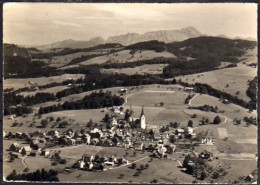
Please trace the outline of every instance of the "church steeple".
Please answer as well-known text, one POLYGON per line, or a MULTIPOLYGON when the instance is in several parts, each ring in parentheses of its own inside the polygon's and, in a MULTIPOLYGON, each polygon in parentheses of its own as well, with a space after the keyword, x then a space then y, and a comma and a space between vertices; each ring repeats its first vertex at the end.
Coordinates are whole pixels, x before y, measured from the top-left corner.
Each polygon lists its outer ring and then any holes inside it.
POLYGON ((144 116, 144 109, 142 105, 141 117, 143 114, 144 116))
POLYGON ((142 109, 140 117, 140 128, 145 129, 146 129, 146 121, 144 113, 144 109, 142 105, 142 109))

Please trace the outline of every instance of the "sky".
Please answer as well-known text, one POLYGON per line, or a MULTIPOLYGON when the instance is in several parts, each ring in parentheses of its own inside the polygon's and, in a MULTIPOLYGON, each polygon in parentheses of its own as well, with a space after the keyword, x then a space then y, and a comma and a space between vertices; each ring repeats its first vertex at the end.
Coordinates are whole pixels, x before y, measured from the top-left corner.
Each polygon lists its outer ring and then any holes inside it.
POLYGON ((151 31, 164 30, 176 30, 188 27, 194 27, 204 34, 215 36, 223 34, 229 37, 257 38, 257 4, 241 3, 206 4, 192 3, 180 4, 182 3, 162 4, 158 4, 154 3, 150 4, 127 3, 115 4, 111 3, 107 4, 101 3, 97 4, 85 3, 81 4, 73 3, 5 3, 3 9, 3 39, 4 43, 12 43, 22 45, 39 45, 51 43, 68 39, 79 40, 88 40, 94 37, 101 37, 107 40, 107 37, 129 33, 143 33, 151 31))

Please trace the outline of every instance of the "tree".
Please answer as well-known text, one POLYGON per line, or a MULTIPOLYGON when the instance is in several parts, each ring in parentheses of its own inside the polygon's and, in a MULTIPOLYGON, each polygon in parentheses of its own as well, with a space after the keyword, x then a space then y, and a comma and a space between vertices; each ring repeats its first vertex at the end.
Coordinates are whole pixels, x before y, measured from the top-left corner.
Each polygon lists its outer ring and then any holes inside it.
POLYGON ((87 124, 87 127, 92 127, 93 126, 93 122, 91 118, 87 124))
POLYGON ((140 167, 141 171, 142 170, 145 168, 143 164, 141 164, 140 167))
POLYGON ((202 171, 200 175, 200 179, 203 180, 207 177, 207 175, 205 171, 202 171))
POLYGON ((104 122, 107 123, 109 123, 110 118, 109 114, 106 114, 104 118, 104 122))
POLYGON ((214 118, 213 123, 214 124, 220 124, 221 123, 221 119, 218 115, 214 118))
POLYGON ((196 118, 197 116, 197 114, 193 114, 191 118, 196 118))
POLYGON ((163 107, 164 105, 164 103, 162 102, 160 102, 160 106, 163 107))
POLYGON ((193 122, 194 121, 190 120, 188 122, 188 127, 193 127, 193 122))
POLYGON ((134 169, 136 168, 136 163, 132 163, 132 164, 131 168, 134 169))
POLYGON ((147 164, 146 163, 145 168, 148 168, 149 166, 149 164, 147 164))
POLYGON ((120 112, 121 112, 125 109, 123 107, 120 107, 120 112))
POLYGON ((40 123, 42 127, 42 128, 46 128, 48 126, 49 122, 45 119, 41 120, 41 123, 40 123))

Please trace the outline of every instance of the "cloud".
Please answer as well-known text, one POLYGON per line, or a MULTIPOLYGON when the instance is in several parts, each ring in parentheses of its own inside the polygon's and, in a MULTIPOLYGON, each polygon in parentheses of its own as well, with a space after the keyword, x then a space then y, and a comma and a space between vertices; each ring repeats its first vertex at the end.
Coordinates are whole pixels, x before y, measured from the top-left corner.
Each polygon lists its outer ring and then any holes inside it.
POLYGON ((82 27, 82 25, 70 22, 64 21, 54 20, 56 21, 52 21, 54 24, 64 26, 69 26, 78 27, 82 27))

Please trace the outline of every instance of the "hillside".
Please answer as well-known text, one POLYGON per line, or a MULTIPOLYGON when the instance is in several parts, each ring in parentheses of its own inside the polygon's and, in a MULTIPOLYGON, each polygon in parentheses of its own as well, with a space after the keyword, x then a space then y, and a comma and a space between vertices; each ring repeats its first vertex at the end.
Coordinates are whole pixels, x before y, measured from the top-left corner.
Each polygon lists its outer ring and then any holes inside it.
POLYGON ((37 46, 33 46, 41 50, 46 50, 54 48, 70 48, 74 49, 79 48, 86 48, 93 47, 98 45, 105 44, 105 42, 101 37, 97 37, 97 38, 90 39, 89 41, 79 41, 73 40, 71 39, 62 41, 49 44, 37 46))

